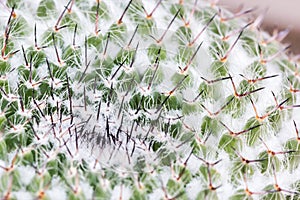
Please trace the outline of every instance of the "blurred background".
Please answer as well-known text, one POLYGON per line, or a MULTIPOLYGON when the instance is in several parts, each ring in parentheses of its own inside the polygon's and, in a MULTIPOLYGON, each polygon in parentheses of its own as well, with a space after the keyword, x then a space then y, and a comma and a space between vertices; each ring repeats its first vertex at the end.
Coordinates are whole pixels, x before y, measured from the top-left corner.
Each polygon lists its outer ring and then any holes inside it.
POLYGON ((270 33, 272 33, 275 28, 280 29, 278 30, 283 30, 289 28, 290 32, 287 37, 283 41, 283 43, 288 43, 292 45, 291 49, 294 54, 300 54, 300 0, 285 0, 287 1, 281 0, 220 0, 218 4, 232 11, 237 11, 242 4, 244 7, 244 9, 255 8, 255 11, 249 15, 257 16, 262 13, 265 13, 265 17, 262 24, 262 28, 270 33))

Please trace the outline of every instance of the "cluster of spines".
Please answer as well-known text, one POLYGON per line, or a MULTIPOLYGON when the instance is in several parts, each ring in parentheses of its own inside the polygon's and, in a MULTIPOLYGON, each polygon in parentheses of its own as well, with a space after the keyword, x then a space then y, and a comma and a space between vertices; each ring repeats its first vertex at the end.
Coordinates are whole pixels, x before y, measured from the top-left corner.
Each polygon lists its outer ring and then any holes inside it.
MULTIPOLYGON (((75 157, 79 150, 79 142, 80 138, 85 138, 84 134, 88 133, 87 144, 95 132, 89 132, 85 130, 85 126, 89 124, 91 117, 87 117, 80 122, 74 126, 73 121, 76 114, 74 110, 87 111, 89 97, 85 94, 99 81, 108 82, 108 87, 104 89, 104 102, 98 101, 93 117, 98 121, 100 117, 101 105, 105 103, 108 110, 115 102, 117 89, 114 83, 122 80, 118 79, 117 73, 124 68, 125 60, 117 66, 116 70, 107 68, 102 72, 97 71, 100 75, 100 80, 97 76, 89 75, 92 61, 88 60, 88 47, 90 38, 86 38, 84 44, 84 49, 82 53, 82 60, 72 63, 83 64, 83 70, 79 74, 78 80, 73 80, 66 74, 69 72, 66 68, 73 60, 59 54, 59 44, 61 37, 58 33, 69 26, 61 23, 64 17, 71 13, 75 1, 70 0, 54 25, 54 31, 47 36, 49 44, 39 46, 36 34, 37 30, 34 26, 34 46, 35 50, 31 50, 31 56, 27 49, 25 52, 23 47, 19 50, 12 50, 8 49, 12 24, 11 19, 17 16, 13 8, 12 10, 5 31, 5 37, 2 48, 2 57, 5 63, 22 49, 25 65, 25 69, 20 70, 20 74, 26 83, 20 82, 18 93, 17 95, 10 91, 8 86, 1 88, 2 98, 10 99, 9 104, 14 108, 4 114, 7 119, 11 134, 18 132, 18 136, 23 137, 25 130, 33 134, 29 139, 20 138, 22 145, 13 147, 21 150, 19 150, 23 156, 23 145, 26 146, 32 136, 37 140, 41 139, 35 125, 40 123, 44 120, 50 122, 50 126, 44 127, 49 129, 42 137, 58 140, 59 145, 52 149, 53 154, 47 152, 49 147, 39 149, 33 154, 43 154, 39 159, 45 162, 37 166, 31 163, 36 170, 38 174, 42 174, 43 169, 42 164, 49 165, 50 161, 57 157, 64 156, 59 154, 60 151, 64 152, 71 157, 75 157), (34 63, 46 63, 49 73, 50 83, 46 87, 35 70, 34 63), (49 61, 43 53, 43 49, 51 48, 51 45, 54 49, 55 55, 57 65, 49 61), (15 110, 19 110, 22 116, 27 116, 25 112, 39 116, 39 118, 28 119, 12 115, 15 110), (44 103, 42 93, 46 93, 53 104, 44 103), (69 144, 75 137, 75 151, 70 149, 69 144), (82 93, 75 93, 79 84, 82 93), (103 74, 109 74, 107 79, 101 79, 103 74), (29 103, 31 99, 36 109, 33 109, 29 103), (57 101, 57 97, 63 97, 63 101, 57 101), (72 139, 64 136, 68 135, 72 135, 72 139), (56 83, 55 79, 62 79, 56 83), (75 81, 75 87, 71 84, 75 81), (36 91, 38 87, 41 91, 36 91), (80 102, 80 106, 75 104, 80 102), (45 106, 50 108, 44 109, 45 106)), ((263 87, 253 87, 250 85, 264 80, 277 77, 278 75, 255 74, 255 78, 246 80, 250 86, 246 86, 246 90, 241 92, 236 88, 234 79, 228 72, 228 59, 236 45, 242 38, 246 28, 251 25, 247 24, 246 26, 233 30, 233 34, 222 35, 224 41, 236 36, 231 45, 216 42, 213 46, 212 52, 216 59, 214 74, 216 75, 216 79, 210 80, 202 76, 205 86, 190 103, 196 104, 206 98, 213 98, 209 93, 209 87, 219 82, 230 81, 233 89, 233 95, 226 100, 216 111, 212 111, 205 106, 204 102, 199 104, 203 111, 208 113, 207 122, 204 120, 202 124, 208 124, 208 127, 203 129, 203 134, 211 129, 217 129, 215 122, 225 128, 230 133, 230 138, 223 140, 234 141, 234 138, 249 132, 256 135, 253 131, 264 125, 259 122, 270 117, 272 114, 279 115, 282 110, 300 107, 296 104, 284 105, 291 99, 287 98, 279 102, 273 92, 275 102, 273 108, 265 114, 259 115, 256 109, 255 100, 249 97, 263 89, 263 87), (218 119, 220 114, 233 111, 234 105, 233 104, 237 105, 242 99, 247 99, 242 106, 251 105, 255 114, 255 118, 253 124, 241 131, 234 132, 223 122, 218 119)), ((159 114, 159 120, 164 119, 167 123, 158 124, 160 129, 166 135, 170 134, 172 139, 179 139, 178 149, 183 144, 189 146, 189 143, 194 140, 190 136, 185 139, 181 139, 179 127, 183 126, 192 132, 193 128, 189 128, 185 121, 183 116, 170 117, 166 116, 161 116, 162 111, 175 109, 179 106, 173 104, 181 102, 174 98, 179 91, 184 90, 191 76, 189 69, 191 68, 198 51, 202 48, 202 43, 198 40, 202 33, 210 28, 213 29, 210 25, 225 27, 222 24, 234 19, 248 12, 244 11, 229 17, 223 17, 222 12, 210 16, 208 21, 200 32, 186 44, 191 49, 195 43, 199 45, 193 50, 188 59, 183 58, 184 66, 179 66, 178 69, 180 76, 176 79, 176 83, 166 92, 166 96, 159 94, 155 97, 148 98, 149 95, 135 94, 141 96, 137 102, 133 100, 128 104, 137 113, 142 112, 147 112, 147 108, 154 108, 154 114, 159 114), (171 121, 179 121, 180 125, 176 127, 171 121)), ((191 151, 184 162, 179 164, 183 166, 178 172, 176 164, 173 161, 165 162, 161 165, 167 165, 171 164, 171 168, 179 173, 173 177, 176 181, 180 181, 184 175, 183 174, 189 173, 187 169, 188 161, 191 156, 195 156, 204 163, 204 171, 200 170, 204 177, 207 176, 207 189, 213 193, 221 189, 222 185, 215 185, 213 177, 218 168, 218 164, 221 160, 209 162, 197 155, 195 148, 200 148, 196 146, 191 151)), ((190 21, 183 16, 183 8, 179 8, 171 18, 166 28, 159 37, 153 37, 155 44, 153 48, 154 54, 154 71, 148 83, 147 91, 152 89, 154 83, 153 81, 159 69, 160 59, 160 51, 167 51, 163 48, 166 35, 170 33, 170 28, 177 18, 181 19, 186 27, 190 27, 190 21)), ((111 40, 118 41, 120 34, 124 31, 122 27, 125 23, 123 19, 133 6, 134 2, 130 0, 121 16, 111 28, 115 30, 107 34, 104 44, 103 56, 110 56, 107 52, 108 47, 111 40)), ((249 196, 256 195, 264 195, 278 193, 298 194, 298 192, 285 189, 281 187, 277 184, 276 173, 276 165, 268 160, 266 164, 272 166, 267 168, 273 170, 274 178, 274 189, 268 189, 257 192, 253 192, 248 188, 246 175, 242 175, 245 183, 245 194, 249 196)), ((257 44, 257 52, 259 56, 258 65, 263 68, 267 63, 271 62, 282 53, 281 52, 269 53, 268 48, 264 48, 257 44), (265 54, 271 54, 266 57, 265 54)), ((135 121, 131 122, 128 130, 122 130, 123 120, 121 120, 121 125, 114 130, 125 132, 127 141, 132 140, 134 145, 139 142, 138 138, 134 138, 133 131, 140 125, 135 121)), ((241 156, 233 143, 224 147, 225 151, 231 152, 247 164, 256 162, 260 163, 267 160, 266 158, 254 160, 249 160, 241 156)), ((293 155, 299 151, 298 148, 292 147, 292 150, 277 152, 270 150, 258 134, 255 140, 249 144, 257 143, 259 139, 266 146, 268 155, 276 157, 279 154, 288 154, 293 155)), ((168 193, 173 193, 171 183, 168 182, 168 187, 162 184, 161 188, 166 199, 175 199, 186 195, 183 191, 170 196, 168 193)), ((79 179, 87 176, 75 172, 73 183, 66 181, 66 185, 70 188, 71 193, 77 194, 79 179)), ((104 132, 107 134, 105 140, 115 143, 117 140, 111 132, 113 129, 110 121, 106 117, 104 132)), ((94 34, 98 37, 101 31, 98 27, 100 4, 103 2, 97 1, 96 5, 94 34)), ((75 25, 72 45, 73 49, 71 54, 76 60, 78 55, 73 51, 82 47, 75 45, 76 41, 77 25, 75 25)), ((151 20, 156 9, 161 6, 162 2, 160 0, 149 14, 142 6, 146 16, 146 20, 151 20)), ((16 155, 7 166, 3 166, 4 171, 9 171, 14 168, 17 157, 16 155)), ((293 94, 299 91, 293 86, 296 81, 289 78, 288 81, 290 85, 289 91, 293 94)), ((207 133, 207 138, 198 138, 203 149, 205 145, 211 134, 207 133)), ((54 168, 62 168, 66 171, 64 158, 62 158, 61 163, 56 163, 54 168)), ((5 197, 9 198, 10 193, 13 189, 13 180, 8 185, 7 191, 5 197)), ((47 186, 47 184, 38 192, 38 197, 42 199, 47 186)), ((131 46, 132 41, 136 34, 141 28, 137 27, 132 37, 127 46, 131 46)), ((133 76, 129 83, 137 86, 140 86, 133 76)), ((160 148, 159 144, 151 144, 151 141, 148 148, 160 148)), ((151 125, 145 133, 149 130, 152 134, 156 134, 151 125)), ((272 41, 263 41, 262 45, 268 45, 272 41)), ((125 90, 125 96, 129 96, 130 89, 125 90)), ((85 168, 84 164, 80 164, 80 168, 85 172, 85 168)), ((129 68, 131 68, 135 59, 131 59, 129 68)), ((178 7, 182 7, 186 3, 180 2, 178 7)), ((195 11, 194 8, 189 16, 192 16, 195 11)), ((134 52, 138 51, 139 46, 137 45, 134 52)), ((187 179, 184 184, 188 183, 190 179, 187 179)), ((119 113, 117 117, 123 119, 119 113)), ((45 171, 52 171, 48 167, 45 171)), ((213 130, 215 136, 217 130, 213 130)), ((132 152, 136 150, 133 146, 132 152)), ((296 130, 297 130, 296 123, 294 122, 296 130)), ((4 127, 6 132, 8 127, 4 127)), ((142 141, 147 139, 147 135, 142 141)), ((47 178, 41 178, 42 181, 47 178)), ((299 141, 298 135, 296 140, 299 141)), ((245 89, 241 86, 241 90, 245 89)))

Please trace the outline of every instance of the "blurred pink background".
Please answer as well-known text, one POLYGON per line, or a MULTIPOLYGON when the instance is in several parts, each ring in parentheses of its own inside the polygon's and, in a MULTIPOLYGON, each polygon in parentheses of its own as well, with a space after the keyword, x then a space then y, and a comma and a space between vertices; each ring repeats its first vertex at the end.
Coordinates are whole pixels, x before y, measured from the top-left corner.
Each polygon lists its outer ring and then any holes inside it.
POLYGON ((282 30, 287 28, 291 31, 283 42, 291 44, 291 50, 296 54, 300 54, 300 0, 286 0, 288 1, 280 0, 220 0, 219 4, 228 9, 234 11, 238 9, 241 5, 244 5, 244 9, 251 8, 256 8, 252 15, 257 16, 265 11, 265 17, 262 25, 263 29, 271 33, 276 28, 282 30))

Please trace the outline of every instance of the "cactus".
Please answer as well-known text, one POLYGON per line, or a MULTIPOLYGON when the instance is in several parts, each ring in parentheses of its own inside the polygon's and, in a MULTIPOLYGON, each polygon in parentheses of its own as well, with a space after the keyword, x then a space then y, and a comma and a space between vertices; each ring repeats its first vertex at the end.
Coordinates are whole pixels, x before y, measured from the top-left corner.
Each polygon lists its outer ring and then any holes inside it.
POLYGON ((288 47, 280 42, 287 31, 274 32, 273 36, 259 30, 261 17, 249 20, 245 17, 251 10, 243 10, 234 14, 216 5, 217 1, 161 1, 132 0, 128 1, 49 0, 31 1, 8 0, 1 1, 0 32, 4 34, 1 39, 0 144, 0 192, 2 199, 183 199, 300 199, 300 137, 297 126, 300 126, 300 77, 297 66, 297 57, 287 52, 288 47))

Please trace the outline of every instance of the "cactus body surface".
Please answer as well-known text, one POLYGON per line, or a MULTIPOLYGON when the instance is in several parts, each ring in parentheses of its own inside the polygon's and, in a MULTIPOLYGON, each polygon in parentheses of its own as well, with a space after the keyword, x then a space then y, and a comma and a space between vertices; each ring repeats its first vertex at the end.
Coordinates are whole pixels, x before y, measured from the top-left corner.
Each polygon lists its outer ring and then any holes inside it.
POLYGON ((132 0, 128 1, 48 0, 34 1, 9 0, 1 1, 0 28, 1 35, 0 86, 0 194, 3 199, 166 199, 229 199, 233 200, 248 199, 300 199, 300 134, 297 127, 300 123, 300 74, 297 67, 298 59, 287 53, 288 47, 280 43, 286 31, 276 32, 271 36, 259 30, 260 18, 247 20, 248 10, 231 13, 219 7, 212 1, 197 0, 193 1, 132 0))

